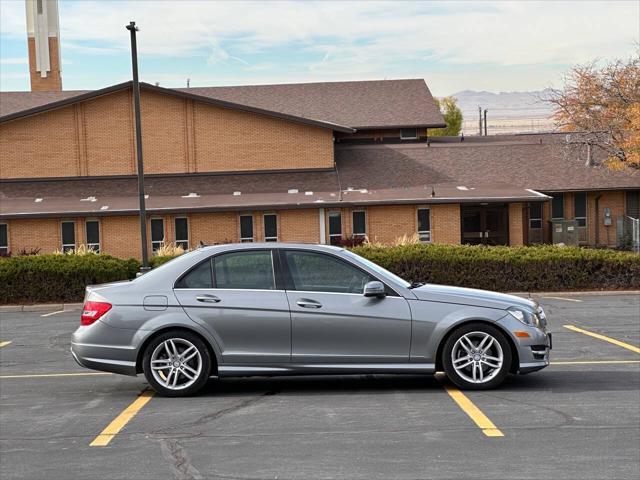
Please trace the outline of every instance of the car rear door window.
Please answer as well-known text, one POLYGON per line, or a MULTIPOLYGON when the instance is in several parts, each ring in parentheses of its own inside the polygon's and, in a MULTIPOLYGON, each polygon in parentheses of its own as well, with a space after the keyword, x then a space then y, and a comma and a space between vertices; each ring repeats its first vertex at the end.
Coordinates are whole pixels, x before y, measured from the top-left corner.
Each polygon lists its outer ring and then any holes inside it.
POLYGON ((176 284, 176 288, 192 288, 196 289, 213 288, 212 272, 211 265, 211 260, 206 260, 195 267, 181 278, 176 284))
POLYGON ((275 290, 275 281, 271 251, 265 250, 236 252, 218 255, 214 259, 214 275, 216 288, 227 289, 250 289, 271 290, 275 290))
POLYGON ((345 293, 362 294, 366 283, 375 279, 368 274, 342 260, 332 256, 314 252, 287 250, 283 252, 294 289, 299 291, 345 293))

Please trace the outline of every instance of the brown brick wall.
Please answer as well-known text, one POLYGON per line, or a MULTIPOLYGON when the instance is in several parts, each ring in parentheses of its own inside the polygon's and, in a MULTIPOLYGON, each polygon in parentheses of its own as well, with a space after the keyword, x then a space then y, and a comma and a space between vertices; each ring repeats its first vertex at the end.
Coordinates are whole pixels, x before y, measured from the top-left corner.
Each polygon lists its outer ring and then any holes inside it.
POLYGON ((333 166, 333 135, 330 130, 293 123, 277 119, 270 119, 254 114, 211 106, 206 104, 194 103, 194 131, 196 168, 198 172, 314 168, 329 168, 333 166))
POLYGON ((625 191, 605 191, 603 192, 588 192, 587 197, 587 224, 589 244, 600 246, 617 246, 617 220, 625 215, 625 191), (611 210, 612 214, 612 221, 610 226, 604 226, 604 211, 608 206, 611 210), (596 197, 600 197, 598 201, 598 215, 596 215, 596 197), (595 227, 597 222, 598 228, 595 227))
POLYGON ((78 143, 76 137, 76 124, 73 106, 6 123, 0 126, 0 177, 5 178, 49 177, 62 176, 75 176, 80 174, 78 166, 78 143))
POLYGON ((520 246, 524 245, 524 227, 525 215, 523 211, 524 205, 521 203, 511 203, 509 206, 509 245, 514 246, 520 246))
POLYGON ((285 242, 318 243, 320 234, 319 217, 318 209, 299 209, 297 210, 282 210, 277 212, 278 216, 278 230, 279 240, 285 242))
POLYGON ((417 222, 416 211, 416 207, 412 205, 392 205, 388 206, 375 206, 367 208, 367 223, 369 240, 373 243, 391 244, 399 237, 405 234, 411 235, 417 231, 416 222, 417 222))
POLYGON ((139 217, 135 216, 110 216, 100 218, 101 247, 103 252, 121 258, 141 258, 140 239, 140 230, 139 217))
MULTIPOLYGON (((331 168, 333 164, 333 132, 327 129, 295 123, 250 113, 222 108, 153 92, 143 91, 141 96, 143 129, 143 151, 146 173, 164 174, 175 173, 320 168, 331 168)), ((130 175, 136 172, 133 111, 130 91, 121 91, 59 109, 6 123, 0 126, 0 161, 2 178, 60 177, 92 175, 130 175)))
POLYGON ((431 206, 431 220, 432 242, 442 244, 461 244, 461 229, 460 204, 438 204, 431 206))
POLYGON ((24 220, 11 220, 6 222, 8 225, 9 248, 11 252, 16 253, 23 249, 32 250, 30 249, 40 248, 41 253, 51 253, 61 248, 61 240, 60 219, 26 219, 24 220))
MULTIPOLYGON (((183 215, 163 215, 166 242, 175 242, 174 219, 186 215, 188 222, 190 248, 196 247, 200 241, 209 244, 239 241, 239 215, 247 213, 254 216, 254 241, 264 241, 263 214, 277 213, 279 241, 313 243, 319 242, 319 209, 290 209, 290 210, 210 213, 194 213, 183 215)), ((413 235, 417 230, 416 210, 420 205, 390 205, 386 206, 373 206, 365 208, 367 232, 370 241, 386 244, 392 243, 403 234, 413 235)), ((43 253, 52 252, 61 248, 60 218, 50 219, 8 220, 9 248, 13 253, 23 249, 40 248, 43 253)), ((107 216, 99 218, 101 247, 103 252, 122 258, 141 258, 138 216, 107 216)), ((460 204, 437 204, 430 205, 432 242, 443 244, 459 244, 461 239, 460 224, 460 204)), ((625 200, 624 191, 600 192, 600 245, 616 246, 616 220, 624 214, 625 200), (605 207, 612 208, 613 216, 612 227, 603 226, 603 212, 605 207)), ((509 240, 511 245, 522 245, 525 239, 523 234, 526 216, 521 203, 509 204, 509 240)), ((595 245, 595 194, 588 193, 588 215, 589 245, 595 245)), ((76 245, 86 244, 84 218, 65 219, 76 221, 76 245)), ((351 208, 341 209, 344 236, 351 236, 351 208)), ((150 220, 148 221, 149 253, 151 248, 150 220)), ((325 216, 332 210, 326 208, 325 216)), ((549 213, 545 208, 547 219, 549 213)))
POLYGON ((84 141, 86 147, 82 156, 81 168, 84 167, 85 175, 97 176, 135 174, 135 166, 132 110, 130 104, 130 94, 127 90, 104 96, 93 100, 77 104, 80 121, 84 127, 84 139, 80 130, 79 135, 80 141, 84 141))
POLYGON ((189 215, 189 227, 192 245, 196 245, 201 241, 207 244, 221 243, 230 241, 235 242, 239 241, 239 225, 238 214, 233 211, 228 213, 201 213, 189 215))
POLYGON ((32 91, 58 91, 62 90, 62 83, 60 70, 59 55, 58 38, 53 37, 49 37, 50 66, 51 70, 47 73, 47 77, 42 78, 40 72, 36 72, 36 62, 35 41, 34 37, 28 37, 28 53, 29 59, 30 81, 32 91))

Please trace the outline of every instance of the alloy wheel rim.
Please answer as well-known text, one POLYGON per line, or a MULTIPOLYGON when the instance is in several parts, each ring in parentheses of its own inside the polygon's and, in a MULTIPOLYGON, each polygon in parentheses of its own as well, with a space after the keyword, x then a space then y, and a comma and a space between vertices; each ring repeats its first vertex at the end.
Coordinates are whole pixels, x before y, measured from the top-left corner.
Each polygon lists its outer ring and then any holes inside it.
POLYGON ((151 369, 153 377, 159 384, 168 389, 173 390, 179 390, 184 389, 192 385, 200 376, 202 369, 202 357, 197 347, 187 340, 182 338, 170 338, 159 344, 154 350, 151 356, 151 369))
POLYGON ((456 342, 452 350, 451 357, 453 367, 459 376, 470 383, 480 384, 488 382, 496 376, 501 371, 504 359, 503 351, 499 342, 492 336, 485 332, 475 331, 462 335, 456 342))

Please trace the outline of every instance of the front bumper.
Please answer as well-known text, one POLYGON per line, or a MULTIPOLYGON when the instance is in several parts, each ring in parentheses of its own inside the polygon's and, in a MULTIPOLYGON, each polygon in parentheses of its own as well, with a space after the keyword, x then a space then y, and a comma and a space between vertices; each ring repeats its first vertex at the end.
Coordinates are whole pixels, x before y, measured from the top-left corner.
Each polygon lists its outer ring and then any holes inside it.
POLYGON ((512 340, 516 346, 519 362, 517 368, 517 373, 522 374, 528 374, 542 369, 548 366, 550 362, 550 353, 552 346, 552 336, 551 332, 535 327, 526 326, 514 318, 509 315, 498 321, 498 322, 504 329, 508 331, 512 340), (528 338, 515 337, 514 331, 525 331, 529 334, 528 338))
POLYGON ((112 327, 100 320, 89 326, 81 326, 72 334, 71 345, 72 356, 79 365, 91 369, 134 376, 138 373, 136 367, 137 353, 133 340, 137 331, 112 327))

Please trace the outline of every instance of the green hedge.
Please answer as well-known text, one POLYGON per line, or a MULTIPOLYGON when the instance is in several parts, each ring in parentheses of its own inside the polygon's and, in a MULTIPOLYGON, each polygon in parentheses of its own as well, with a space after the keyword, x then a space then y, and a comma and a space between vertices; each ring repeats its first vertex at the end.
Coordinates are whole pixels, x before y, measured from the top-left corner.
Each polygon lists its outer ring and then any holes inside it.
MULTIPOLYGON (((496 247, 429 245, 408 245, 393 247, 363 246, 352 248, 354 252, 367 258, 408 280, 504 291, 549 291, 617 289, 640 289, 640 256, 625 252, 576 248, 559 248, 550 246, 530 247, 496 247)), ((123 260, 104 255, 47 255, 19 256, 0 259, 0 304, 22 304, 56 302, 80 302, 86 285, 134 278, 141 264, 136 260, 123 260)), ((172 257, 152 257, 152 266, 157 267, 172 257)))
POLYGON ((82 302, 86 285, 96 284, 134 278, 141 264, 135 259, 122 260, 104 254, 72 255, 42 254, 44 255, 18 256, 0 259, 0 304, 22 304, 60 302, 82 302))
POLYGON ((421 244, 391 247, 360 246, 351 250, 408 280, 504 291, 551 291, 617 289, 640 289, 640 256, 627 252, 569 247, 562 248, 550 246, 520 247, 502 247, 427 245, 421 244))

